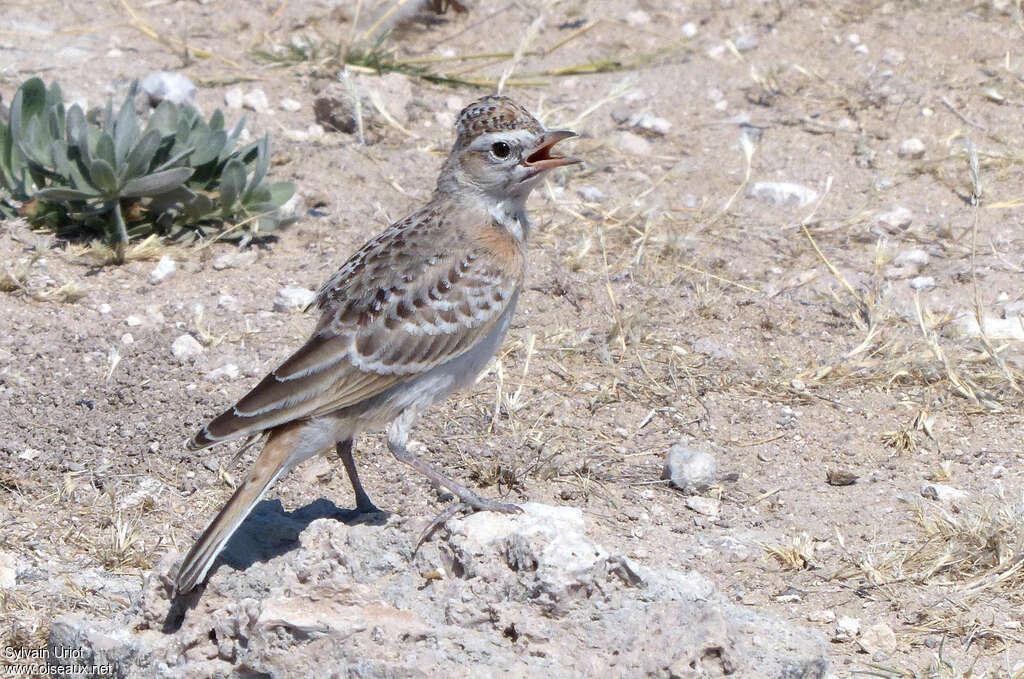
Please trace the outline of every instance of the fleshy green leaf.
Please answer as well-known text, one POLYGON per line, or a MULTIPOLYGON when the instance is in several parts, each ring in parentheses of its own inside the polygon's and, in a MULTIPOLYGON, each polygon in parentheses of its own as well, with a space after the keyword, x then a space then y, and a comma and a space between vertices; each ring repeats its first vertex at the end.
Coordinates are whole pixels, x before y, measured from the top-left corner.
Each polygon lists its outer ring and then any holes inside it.
POLYGON ((94 155, 96 160, 103 160, 112 168, 116 165, 115 156, 115 149, 113 137, 106 131, 101 133, 96 144, 94 155))
POLYGON ((130 180, 148 172, 154 156, 162 141, 160 133, 156 130, 148 130, 130 152, 126 160, 127 176, 130 180))
POLYGON ((89 191, 72 189, 61 187, 47 187, 37 192, 36 196, 42 200, 57 201, 64 201, 87 200, 96 198, 100 195, 94 191, 89 191))
POLYGON ((118 172, 122 171, 128 155, 138 141, 140 130, 137 115, 135 111, 133 100, 129 98, 122 104, 114 130, 114 138, 115 162, 113 166, 118 172))
POLYGON ((181 186, 194 172, 191 168, 178 167, 151 174, 128 181, 119 194, 123 197, 139 197, 157 195, 168 192, 181 186))
POLYGON ((226 164, 222 173, 220 186, 221 200, 221 210, 222 216, 227 217, 233 214, 235 205, 245 186, 246 180, 246 173, 244 164, 236 158, 232 158, 226 164))
POLYGON ((112 166, 108 162, 101 158, 97 158, 92 164, 90 168, 90 179, 94 186, 101 190, 104 194, 111 195, 115 194, 117 190, 117 179, 112 166))

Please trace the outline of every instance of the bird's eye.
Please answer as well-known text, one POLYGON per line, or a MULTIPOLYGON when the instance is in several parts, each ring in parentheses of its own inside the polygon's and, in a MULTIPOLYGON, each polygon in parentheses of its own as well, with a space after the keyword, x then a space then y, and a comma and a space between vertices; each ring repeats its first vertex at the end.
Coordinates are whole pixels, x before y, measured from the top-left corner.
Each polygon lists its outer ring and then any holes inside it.
POLYGON ((496 158, 503 159, 507 158, 511 152, 511 148, 508 143, 499 141, 494 143, 491 147, 491 152, 496 158))

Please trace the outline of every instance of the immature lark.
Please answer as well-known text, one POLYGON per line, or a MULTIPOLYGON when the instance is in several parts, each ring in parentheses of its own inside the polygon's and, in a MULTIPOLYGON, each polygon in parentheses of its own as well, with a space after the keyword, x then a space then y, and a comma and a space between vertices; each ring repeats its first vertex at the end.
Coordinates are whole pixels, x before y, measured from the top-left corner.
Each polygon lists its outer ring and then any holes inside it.
POLYGON ((335 446, 349 476, 359 512, 377 511, 360 484, 352 455, 353 438, 361 432, 387 427, 387 443, 395 457, 451 491, 474 510, 519 511, 516 506, 483 499, 415 456, 406 448, 411 428, 425 408, 472 383, 498 349, 506 333, 523 285, 529 227, 524 206, 529 193, 549 170, 581 161, 549 155, 552 147, 575 132, 547 129, 526 110, 507 97, 487 96, 463 109, 456 123, 457 137, 430 202, 365 244, 321 287, 315 303, 323 313, 310 339, 231 408, 212 420, 187 445, 195 451, 225 440, 265 432, 270 436, 249 474, 185 558, 177 576, 176 590, 183 594, 202 581, 229 538, 276 480, 304 460, 335 446))

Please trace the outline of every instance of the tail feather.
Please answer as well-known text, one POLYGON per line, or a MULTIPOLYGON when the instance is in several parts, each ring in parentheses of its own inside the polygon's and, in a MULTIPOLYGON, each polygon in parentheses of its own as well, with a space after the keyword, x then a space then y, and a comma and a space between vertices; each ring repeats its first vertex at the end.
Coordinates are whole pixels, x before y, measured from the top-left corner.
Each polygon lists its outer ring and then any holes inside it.
POLYGON ((244 482, 240 485, 225 506, 209 525, 184 559, 176 577, 176 592, 180 594, 187 593, 204 580, 209 570, 228 541, 241 524, 274 483, 296 463, 305 457, 295 457, 294 436, 282 435, 274 432, 244 482))

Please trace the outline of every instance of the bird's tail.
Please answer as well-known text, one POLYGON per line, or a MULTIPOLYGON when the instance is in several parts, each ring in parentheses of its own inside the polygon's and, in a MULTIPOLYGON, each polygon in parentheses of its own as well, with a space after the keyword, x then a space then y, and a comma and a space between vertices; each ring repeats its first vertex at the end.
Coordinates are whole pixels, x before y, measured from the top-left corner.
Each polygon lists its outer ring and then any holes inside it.
POLYGON ((209 525, 186 556, 178 572, 175 585, 177 594, 187 593, 204 580, 210 568, 230 538, 276 480, 298 463, 318 450, 308 454, 296 448, 301 442, 301 423, 294 423, 299 426, 286 426, 273 432, 245 480, 237 489, 229 501, 209 525))

